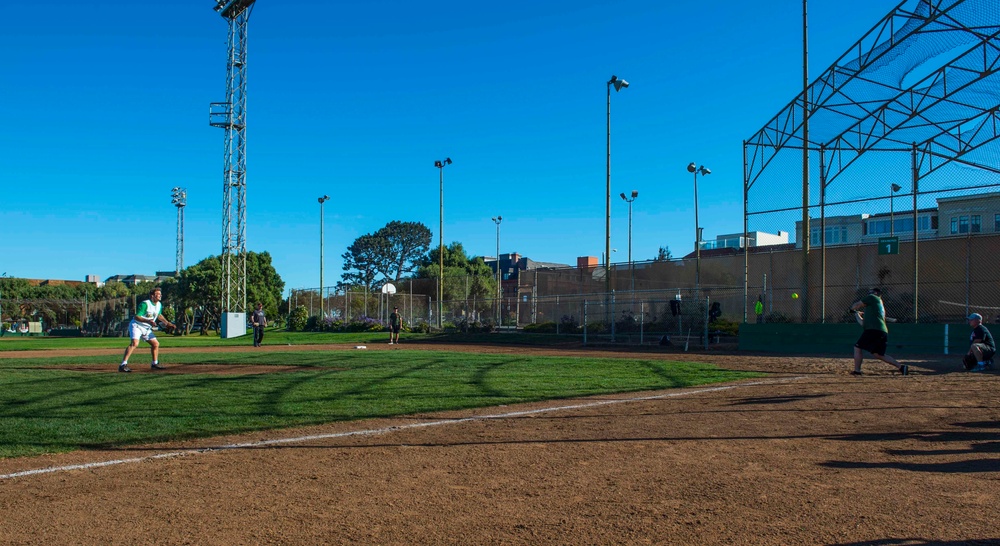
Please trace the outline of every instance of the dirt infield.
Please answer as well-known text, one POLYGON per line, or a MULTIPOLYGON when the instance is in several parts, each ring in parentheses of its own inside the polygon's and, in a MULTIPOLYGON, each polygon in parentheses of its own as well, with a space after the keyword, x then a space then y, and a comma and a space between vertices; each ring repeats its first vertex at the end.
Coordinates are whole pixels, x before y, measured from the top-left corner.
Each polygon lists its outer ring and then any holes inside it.
MULTIPOLYGON (((995 515, 1000 494, 1000 373, 973 374, 957 372, 955 359, 912 361, 912 375, 903 378, 882 362, 866 361, 864 377, 848 376, 849 359, 735 355, 578 353, 583 355, 681 359, 714 362, 725 368, 773 372, 770 377, 722 385, 561 401, 331 425, 175 444, 82 452, 46 457, 0 460, 0 474, 57 470, 0 479, 0 544, 865 544, 1000 544, 995 515), (63 467, 111 461, 117 464, 71 469, 63 467)), ((552 349, 434 346, 427 349, 544 353, 552 349)), ((182 365, 174 373, 207 373, 182 365)))

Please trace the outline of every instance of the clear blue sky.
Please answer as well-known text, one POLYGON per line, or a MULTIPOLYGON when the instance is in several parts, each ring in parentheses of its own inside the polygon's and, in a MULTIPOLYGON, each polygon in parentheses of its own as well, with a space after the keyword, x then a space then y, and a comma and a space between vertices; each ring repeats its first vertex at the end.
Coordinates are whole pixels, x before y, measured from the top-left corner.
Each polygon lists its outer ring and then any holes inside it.
MULTIPOLYGON (((628 206, 617 194, 640 191, 633 210, 633 260, 652 259, 663 244, 677 257, 694 249, 693 180, 685 168, 691 160, 712 168, 712 175, 699 179, 699 216, 707 239, 742 230, 742 143, 801 91, 801 2, 790 0, 735 1, 591 0, 514 1, 487 5, 442 1, 418 3, 389 0, 354 2, 258 0, 250 18, 248 58, 247 249, 270 252, 288 289, 319 285, 319 195, 332 196, 325 206, 325 282, 333 286, 342 272, 341 255, 355 238, 395 220, 423 222, 438 240, 438 159, 453 158, 445 173, 444 241, 460 241, 471 255, 495 255, 496 233, 491 216, 502 215, 500 250, 542 261, 574 264, 577 256, 602 256, 605 234, 606 83, 613 73, 632 85, 612 98, 612 262, 627 262, 628 206)), ((169 201, 172 186, 187 187, 185 265, 221 252, 223 130, 208 126, 209 102, 225 100, 227 24, 206 0, 149 3, 7 0, 0 7, 0 275, 67 280, 174 269, 176 210, 169 201)), ((810 5, 810 76, 817 76, 897 4, 882 0, 811 0, 810 5)))

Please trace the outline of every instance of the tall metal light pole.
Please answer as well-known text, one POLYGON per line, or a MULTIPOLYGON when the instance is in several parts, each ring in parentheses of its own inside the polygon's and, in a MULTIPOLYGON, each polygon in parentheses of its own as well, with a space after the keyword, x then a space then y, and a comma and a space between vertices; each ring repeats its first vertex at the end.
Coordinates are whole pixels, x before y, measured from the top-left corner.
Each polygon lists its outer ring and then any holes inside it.
POLYGON ((890 236, 894 236, 894 194, 900 190, 901 186, 895 183, 891 183, 890 204, 890 236))
POLYGON ((501 283, 502 279, 500 271, 500 225, 502 221, 502 216, 499 215, 491 219, 496 225, 496 245, 497 293, 496 316, 498 325, 501 325, 501 308, 502 292, 501 283))
POLYGON ((439 268, 438 291, 438 327, 443 329, 443 304, 442 306, 443 294, 444 271, 443 264, 443 216, 444 212, 443 201, 443 170, 445 166, 451 164, 452 160, 446 157, 444 160, 439 160, 434 163, 435 167, 439 168, 439 200, 440 212, 439 217, 440 221, 439 226, 439 268))
POLYGON ((697 180, 698 174, 706 175, 711 174, 711 171, 703 165, 699 167, 693 162, 687 166, 687 171, 693 173, 694 177, 694 202, 695 228, 696 241, 695 239, 696 261, 696 288, 700 288, 700 251, 701 235, 698 217, 698 187, 697 180))
POLYGON ((210 103, 210 125, 225 129, 224 160, 224 176, 222 252, 220 256, 222 268, 222 288, 221 309, 227 321, 230 313, 243 313, 247 311, 246 290, 246 125, 247 35, 248 19, 256 0, 216 0, 215 10, 229 23, 226 101, 210 103))
POLYGON ((317 198, 320 206, 320 285, 319 289, 320 303, 320 319, 324 318, 324 297, 323 293, 324 285, 324 216, 323 211, 325 202, 331 198, 327 195, 317 198))
POLYGON ((175 275, 179 275, 183 269, 184 241, 184 208, 186 205, 186 188, 174 187, 171 194, 172 199, 171 203, 177 208, 176 265, 175 275))
POLYGON ((611 247, 610 243, 611 193, 611 88, 614 87, 617 92, 629 86, 628 82, 613 75, 607 83, 607 142, 606 195, 606 229, 605 254, 608 258, 605 263, 606 294, 610 295, 611 291, 610 270, 610 261, 611 247))
POLYGON ((628 203, 629 210, 628 223, 628 257, 630 276, 630 290, 634 293, 634 276, 632 256, 632 205, 638 195, 638 190, 631 190, 631 198, 627 197, 625 193, 621 193, 620 197, 628 203))

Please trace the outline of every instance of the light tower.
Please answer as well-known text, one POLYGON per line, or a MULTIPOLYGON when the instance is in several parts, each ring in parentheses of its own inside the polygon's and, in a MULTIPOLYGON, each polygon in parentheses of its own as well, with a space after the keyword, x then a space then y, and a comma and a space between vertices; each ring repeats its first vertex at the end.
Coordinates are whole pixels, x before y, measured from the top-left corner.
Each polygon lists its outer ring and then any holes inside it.
POLYGON ((214 9, 229 23, 226 101, 210 104, 210 125, 225 129, 224 170, 222 270, 221 310, 225 321, 226 313, 246 313, 246 182, 245 178, 246 152, 245 130, 247 23, 255 0, 216 0, 217 4, 214 9))
POLYGON ((174 187, 171 194, 172 199, 171 203, 177 208, 177 229, 176 252, 176 275, 180 275, 183 268, 184 242, 184 208, 186 205, 186 188, 174 187))

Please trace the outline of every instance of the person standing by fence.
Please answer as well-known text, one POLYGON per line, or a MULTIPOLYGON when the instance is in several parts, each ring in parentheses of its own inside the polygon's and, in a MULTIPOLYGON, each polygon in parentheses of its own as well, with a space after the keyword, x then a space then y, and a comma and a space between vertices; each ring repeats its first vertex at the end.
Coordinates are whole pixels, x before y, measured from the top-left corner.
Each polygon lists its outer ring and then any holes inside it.
POLYGON ((251 315, 251 320, 253 332, 253 347, 260 347, 264 336, 264 331, 267 325, 267 319, 261 303, 257 301, 256 308, 251 315))
POLYGON ((402 322, 402 318, 399 312, 398 307, 394 307, 393 313, 391 313, 389 317, 390 339, 389 344, 399 344, 399 333, 401 329, 402 322))

